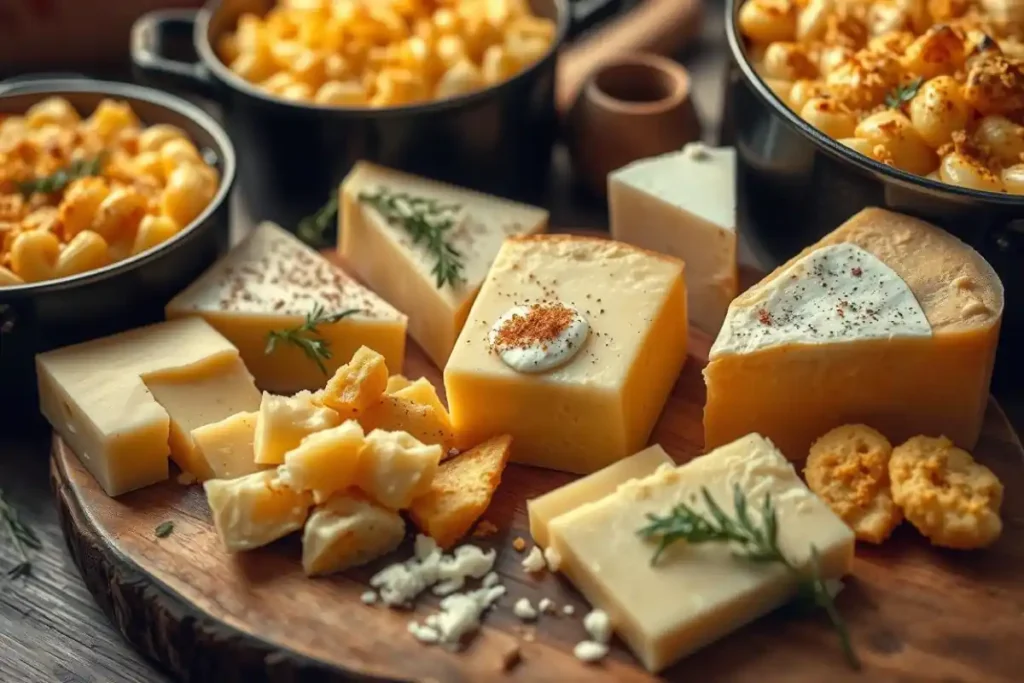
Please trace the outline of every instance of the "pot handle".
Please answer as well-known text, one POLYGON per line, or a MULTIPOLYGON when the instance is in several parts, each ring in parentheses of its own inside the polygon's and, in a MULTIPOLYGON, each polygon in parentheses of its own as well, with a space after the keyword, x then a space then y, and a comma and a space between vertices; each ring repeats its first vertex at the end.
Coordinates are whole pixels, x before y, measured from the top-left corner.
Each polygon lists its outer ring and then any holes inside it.
POLYGON ((130 50, 132 62, 137 78, 153 86, 187 91, 205 97, 212 97, 214 80, 193 48, 193 61, 183 61, 167 56, 168 44, 175 41, 191 45, 198 10, 159 10, 146 13, 133 24, 131 32, 130 50))

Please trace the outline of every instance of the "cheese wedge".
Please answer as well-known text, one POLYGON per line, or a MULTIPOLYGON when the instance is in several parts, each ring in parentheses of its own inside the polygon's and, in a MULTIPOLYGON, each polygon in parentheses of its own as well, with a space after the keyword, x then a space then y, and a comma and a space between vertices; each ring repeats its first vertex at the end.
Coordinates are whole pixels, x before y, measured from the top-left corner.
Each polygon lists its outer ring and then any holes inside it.
POLYGON ((321 388, 328 377, 363 345, 368 346, 384 356, 389 367, 400 373, 404 356, 406 317, 288 232, 266 221, 166 306, 168 319, 201 315, 236 346, 260 388, 280 394, 321 388), (322 359, 326 373, 295 344, 277 343, 272 353, 266 354, 269 333, 299 328, 318 306, 327 315, 352 312, 336 322, 316 324, 314 335, 325 343, 330 356, 322 359))
POLYGON ((800 573, 810 574, 813 548, 819 553, 818 570, 823 579, 837 578, 849 572, 854 554, 854 533, 819 499, 809 491, 785 457, 765 438, 753 433, 677 468, 665 466, 646 478, 628 481, 607 497, 556 517, 550 524, 551 547, 560 557, 559 567, 594 606, 608 613, 613 627, 647 669, 654 673, 781 605, 795 594, 799 577, 779 563, 757 563, 737 557, 729 543, 676 544, 670 546, 651 564, 658 542, 642 538, 637 531, 649 523, 648 514, 663 515, 682 502, 700 514, 709 514, 700 489, 704 488, 724 512, 734 520, 734 486, 746 497, 750 516, 761 526, 760 509, 769 494, 776 513, 778 549, 800 573))
POLYGON ((1004 302, 1003 287, 992 267, 974 250, 947 233, 916 219, 878 209, 866 209, 766 277, 733 302, 704 372, 708 392, 704 418, 706 447, 712 448, 754 431, 769 437, 790 459, 804 459, 813 440, 841 424, 862 423, 876 428, 896 444, 916 434, 946 435, 962 448, 972 449, 978 438, 987 401, 1004 302))
POLYGON ((191 430, 258 407, 260 396, 239 356, 238 349, 202 319, 187 319, 153 325, 41 354, 36 360, 41 410, 57 432, 69 444, 108 495, 115 496, 168 478, 168 454, 175 459, 179 466, 197 476, 209 475, 204 461, 196 454, 191 430))
POLYGON ((643 448, 685 360, 687 343, 686 292, 681 261, 610 240, 559 235, 510 238, 504 243, 443 374, 457 443, 462 448, 505 433, 513 436, 513 461, 581 474, 596 471, 643 448), (543 372, 523 372, 507 364, 495 352, 489 337, 494 325, 513 308, 543 303, 574 307, 589 323, 589 332, 565 363, 543 372))
MULTIPOLYGON (((547 228, 548 213, 541 209, 412 176, 361 161, 353 169, 341 186, 340 242, 339 248, 347 266, 380 295, 409 316, 409 333, 439 368, 443 368, 483 281, 504 239, 509 236, 542 232, 547 228), (447 281, 438 284, 436 253, 423 241, 417 242, 398 220, 388 220, 366 197, 382 192, 420 198, 459 208, 439 215, 452 219, 452 227, 444 232, 444 240, 459 253, 461 282, 454 285, 447 281)), ((400 372, 400 365, 393 365, 389 357, 387 364, 392 371, 400 372)), ((402 210, 408 210, 408 202, 401 202, 402 210)))
POLYGON ((718 333, 729 305, 738 293, 737 258, 735 152, 734 148, 709 148, 699 143, 690 143, 681 151, 635 162, 608 175, 608 188, 611 234, 616 239, 682 259, 686 265, 689 320, 698 328, 712 336, 718 333))

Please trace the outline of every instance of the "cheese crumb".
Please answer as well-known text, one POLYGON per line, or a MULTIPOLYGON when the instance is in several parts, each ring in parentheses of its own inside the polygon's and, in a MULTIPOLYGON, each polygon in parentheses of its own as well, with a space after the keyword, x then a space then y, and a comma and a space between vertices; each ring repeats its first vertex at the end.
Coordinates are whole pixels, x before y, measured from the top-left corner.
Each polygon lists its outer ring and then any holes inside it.
POLYGON ((575 612, 574 606, 570 604, 565 604, 562 609, 563 614, 567 616, 572 616, 575 612))
POLYGON ((521 552, 526 548, 526 542, 522 537, 518 537, 514 539, 512 545, 517 552, 521 552))
POLYGON ((376 604, 378 595, 373 591, 367 591, 362 594, 360 599, 364 604, 369 605, 376 604))
POLYGON ((177 483, 184 486, 188 486, 197 482, 197 478, 191 473, 186 471, 182 471, 176 478, 177 483))
POLYGON ((537 573, 543 571, 547 567, 545 559, 541 550, 538 546, 534 546, 522 562, 523 568, 530 573, 537 573))
POLYGON ((434 629, 421 625, 414 621, 410 621, 407 627, 409 633, 422 643, 430 644, 437 643, 439 639, 439 634, 434 629))
POLYGON ((486 575, 483 579, 481 583, 482 587, 489 588, 498 585, 500 578, 497 573, 492 571, 486 575))
POLYGON ((549 613, 553 611, 554 604, 553 601, 547 598, 543 598, 538 602, 537 609, 539 613, 549 613))
POLYGON ((418 595, 430 587, 436 595, 449 595, 461 589, 468 578, 482 578, 492 570, 496 555, 494 550, 484 551, 473 545, 464 545, 456 548, 451 555, 445 555, 431 538, 422 534, 417 536, 414 546, 414 557, 408 561, 392 564, 371 577, 370 585, 378 590, 382 601, 389 606, 396 607, 410 604, 418 595))
POLYGON ((496 586, 489 588, 482 588, 474 591, 449 595, 440 602, 440 612, 428 616, 421 625, 414 621, 408 625, 409 632, 420 641, 427 644, 442 643, 457 645, 468 635, 479 629, 481 617, 505 592, 504 586, 496 586))
POLYGON ((587 663, 594 663, 604 658, 608 653, 608 646, 602 643, 586 640, 577 643, 573 651, 574 656, 581 661, 587 663))
POLYGON ((550 546, 543 551, 543 556, 549 570, 554 572, 558 570, 561 563, 561 557, 559 553, 550 546))
POLYGON ((607 644, 611 638, 611 627, 610 620, 606 612, 599 609, 595 609, 586 615, 583 620, 583 625, 585 629, 594 641, 603 644, 607 644))
POLYGON ((538 615, 537 611, 531 604, 528 598, 524 598, 519 599, 515 604, 513 608, 513 613, 520 619, 526 621, 536 619, 538 615))

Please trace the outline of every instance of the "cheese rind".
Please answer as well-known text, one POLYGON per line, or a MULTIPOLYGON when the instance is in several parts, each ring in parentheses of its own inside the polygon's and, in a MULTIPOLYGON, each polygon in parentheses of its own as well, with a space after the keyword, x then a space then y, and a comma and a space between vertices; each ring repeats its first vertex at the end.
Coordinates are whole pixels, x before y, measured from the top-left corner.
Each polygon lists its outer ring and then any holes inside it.
POLYGON ((210 475, 201 478, 232 479, 259 471, 262 467, 254 461, 254 440, 257 417, 257 412, 242 412, 228 417, 218 422, 206 425, 193 430, 191 436, 197 455, 204 463, 210 475))
MULTIPOLYGON (((409 316, 409 333, 439 368, 443 368, 489 268, 503 241, 507 236, 538 233, 546 230, 548 215, 544 210, 413 176, 365 162, 358 162, 341 186, 340 236, 339 249, 348 267, 385 299, 409 316), (446 233, 446 239, 461 255, 463 283, 437 286, 436 257, 424 243, 416 243, 402 227, 390 223, 375 209, 359 199, 361 193, 373 193, 383 188, 395 193, 435 200, 447 205, 457 205, 456 225, 446 233)), ((401 370, 389 360, 387 365, 394 370, 401 370)))
POLYGON ((595 472, 536 498, 527 501, 530 533, 537 544, 543 548, 549 545, 548 526, 551 520, 584 504, 598 500, 615 491, 618 486, 630 480, 651 475, 660 465, 671 465, 673 461, 660 445, 656 444, 595 472))
MULTIPOLYGON (((849 297, 837 296, 829 307, 822 296, 815 298, 814 310, 832 312, 831 319, 820 318, 813 329, 778 330, 787 342, 744 344, 728 319, 703 374, 708 388, 704 417, 706 447, 715 447, 753 431, 767 435, 790 459, 803 459, 815 439, 841 424, 869 424, 896 444, 918 434, 945 434, 960 447, 971 449, 977 441, 985 411, 1004 303, 1003 287, 994 270, 977 252, 947 233, 919 220, 878 209, 866 209, 738 297, 730 307, 729 318, 746 321, 746 328, 771 328, 778 322, 769 310, 785 291, 790 299, 802 280, 819 277, 801 265, 814 262, 823 249, 849 254, 863 252, 889 269, 902 284, 873 287, 851 312, 849 297), (883 320, 884 316, 867 314, 867 308, 898 312, 890 327, 869 335, 871 324, 853 325, 863 314, 883 320), (921 311, 924 321, 914 319, 907 290, 921 311), (872 304, 870 294, 883 294, 872 304)), ((853 264, 845 284, 831 275, 832 288, 850 291, 870 270, 853 264)), ((775 338, 773 330, 759 329, 749 337, 775 338)))
POLYGON ((551 547, 561 555, 561 569, 594 606, 607 612, 615 629, 649 671, 657 671, 781 605, 795 593, 799 578, 778 563, 755 563, 737 557, 728 544, 672 544, 653 566, 650 561, 657 544, 639 537, 637 531, 649 522, 647 514, 663 514, 682 501, 701 513, 707 512, 701 493, 701 487, 733 518, 733 486, 738 486, 748 500, 748 513, 757 520, 764 497, 770 495, 776 513, 778 548, 799 572, 809 572, 813 545, 819 556, 819 574, 828 580, 849 572, 854 552, 854 535, 822 501, 807 489, 785 457, 765 438, 753 433, 677 468, 663 468, 645 478, 628 481, 607 497, 556 517, 550 524, 551 547))
POLYGON ((398 513, 356 496, 338 495, 316 508, 310 516, 304 531, 302 561, 304 572, 309 576, 329 574, 367 563, 391 551, 399 545, 405 535, 405 523, 398 513))
POLYGON ((216 530, 227 552, 246 551, 263 546, 302 528, 313 502, 309 492, 299 492, 281 483, 275 470, 266 470, 230 480, 214 479, 205 482, 204 487, 216 530))
POLYGON ((168 319, 200 315, 237 346, 245 363, 262 389, 278 393, 292 393, 304 389, 317 389, 323 385, 326 377, 298 346, 279 343, 272 354, 265 353, 269 332, 297 328, 318 305, 327 314, 355 311, 338 322, 317 324, 316 332, 328 345, 332 357, 322 360, 329 376, 362 345, 373 348, 385 357, 388 366, 399 372, 403 363, 407 320, 405 316, 285 230, 271 223, 264 222, 166 306, 168 319))

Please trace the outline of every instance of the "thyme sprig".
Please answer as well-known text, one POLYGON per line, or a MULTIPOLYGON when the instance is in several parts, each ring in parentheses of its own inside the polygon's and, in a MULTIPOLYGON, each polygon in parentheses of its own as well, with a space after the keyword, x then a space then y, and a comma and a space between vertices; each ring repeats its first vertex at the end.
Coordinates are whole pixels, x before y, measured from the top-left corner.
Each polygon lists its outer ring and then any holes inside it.
POLYGON ((445 284, 455 286, 465 280, 463 273, 464 267, 463 256, 448 239, 447 233, 456 225, 457 214, 461 207, 455 204, 447 204, 434 199, 415 196, 404 192, 394 192, 382 187, 373 192, 361 192, 358 196, 359 201, 373 207, 391 224, 401 228, 410 235, 414 244, 424 244, 435 260, 435 264, 431 272, 435 276, 436 286, 441 289, 445 284))
POLYGON ((264 353, 268 355, 272 354, 280 343, 287 343, 299 347, 307 357, 314 361, 322 373, 326 375, 327 371, 324 361, 331 359, 331 352, 328 341, 322 338, 319 326, 326 324, 333 324, 350 315, 357 313, 359 309, 350 309, 337 313, 327 314, 323 306, 316 304, 311 312, 307 313, 303 323, 295 327, 282 330, 273 330, 268 333, 264 353))
POLYGON ((734 487, 734 517, 727 515, 704 486, 701 491, 708 514, 701 514, 685 503, 679 503, 666 515, 647 514, 648 523, 637 531, 639 535, 658 544, 650 563, 656 564, 667 548, 680 540, 691 544, 712 543, 731 543, 736 557, 755 563, 779 563, 799 578, 800 593, 811 602, 825 611, 839 638, 844 655, 852 668, 860 669, 860 662, 852 646, 847 627, 835 605, 832 594, 820 574, 820 558, 816 547, 811 546, 810 576, 806 576, 785 557, 778 545, 778 520, 770 495, 766 495, 759 511, 760 526, 751 515, 746 497, 738 485, 734 487))
POLYGON ((174 530, 174 522, 169 520, 168 520, 161 523, 155 527, 154 533, 157 538, 165 538, 171 534, 174 530))
POLYGON ((313 214, 302 219, 297 226, 296 234, 304 242, 313 248, 323 248, 329 246, 327 235, 331 227, 335 225, 338 212, 338 198, 336 192, 322 207, 313 214))
POLYGON ((30 575, 32 570, 31 560, 28 551, 29 549, 39 551, 42 547, 42 542, 31 527, 21 521, 17 509, 6 501, 2 490, 0 490, 0 516, 16 550, 21 557, 21 561, 6 572, 8 578, 13 579, 30 575))
POLYGON ((900 85, 885 96, 885 105, 891 109, 901 109, 903 105, 911 101, 917 94, 923 82, 923 78, 918 77, 908 82, 900 85))
POLYGON ((102 153, 90 159, 80 159, 73 161, 64 167, 47 176, 32 179, 19 183, 19 190, 24 196, 29 196, 35 193, 51 194, 62 190, 73 181, 80 178, 101 175, 105 156, 102 153))

